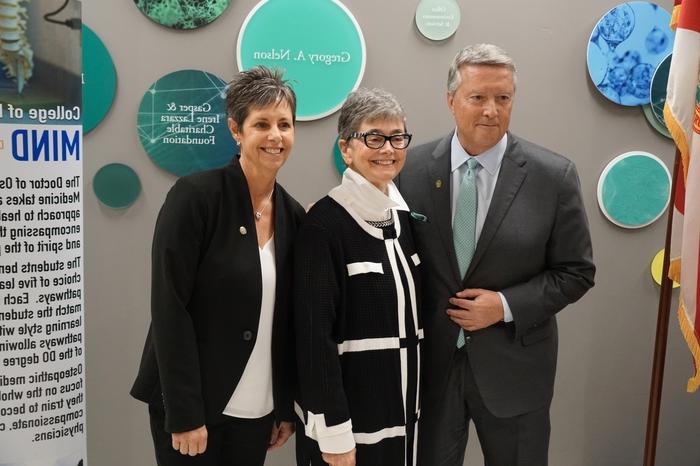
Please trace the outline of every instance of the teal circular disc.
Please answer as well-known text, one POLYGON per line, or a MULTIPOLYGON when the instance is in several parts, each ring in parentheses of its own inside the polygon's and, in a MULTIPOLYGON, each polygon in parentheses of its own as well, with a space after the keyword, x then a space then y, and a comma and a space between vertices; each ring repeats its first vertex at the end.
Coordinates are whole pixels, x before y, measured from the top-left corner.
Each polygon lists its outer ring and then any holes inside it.
POLYGON ((176 175, 181 176, 226 165, 238 150, 228 128, 225 107, 226 83, 215 75, 199 70, 181 70, 169 74, 154 82, 145 93, 140 105, 136 122, 139 139, 147 154, 156 165, 176 175))
POLYGON ((339 174, 342 176, 347 167, 342 157, 341 151, 340 151, 338 143, 339 139, 339 135, 335 140, 333 148, 333 158, 335 166, 339 174))
POLYGON ((98 170, 93 179, 93 190, 99 201, 108 207, 116 209, 121 209, 129 207, 135 202, 141 191, 141 183, 139 177, 132 168, 126 165, 118 163, 113 163, 104 166, 98 170))
POLYGON ((651 104, 641 106, 645 117, 650 126, 662 135, 672 140, 672 137, 665 125, 660 122, 656 117, 652 108, 651 104))
POLYGON ((644 227, 654 222, 664 213, 670 201, 671 176, 665 164, 657 157, 649 153, 640 151, 634 151, 625 153, 614 158, 604 169, 599 179, 597 190, 599 205, 604 215, 613 223, 621 227, 631 229, 644 227))
POLYGON ((653 114, 660 124, 666 127, 663 112, 666 99, 666 93, 672 55, 670 53, 661 63, 654 72, 651 83, 650 92, 651 100, 650 104, 653 110, 653 114))
POLYGON ((207 25, 215 20, 226 10, 230 3, 230 0, 133 0, 137 8, 151 20, 163 26, 175 29, 184 30, 196 29, 207 25))
POLYGON ((332 114, 340 108, 350 92, 357 89, 363 76, 366 62, 366 50, 364 38, 359 25, 349 10, 338 0, 262 0, 254 7, 245 20, 240 30, 237 41, 236 57, 239 70, 247 70, 258 65, 282 69, 285 79, 289 80, 297 96, 297 119, 303 121, 316 120, 332 114))
POLYGON ((117 79, 115 67, 109 52, 99 37, 88 27, 83 24, 82 29, 83 44, 82 53, 83 69, 82 104, 84 133, 87 134, 99 124, 107 114, 113 103, 116 91, 117 79))

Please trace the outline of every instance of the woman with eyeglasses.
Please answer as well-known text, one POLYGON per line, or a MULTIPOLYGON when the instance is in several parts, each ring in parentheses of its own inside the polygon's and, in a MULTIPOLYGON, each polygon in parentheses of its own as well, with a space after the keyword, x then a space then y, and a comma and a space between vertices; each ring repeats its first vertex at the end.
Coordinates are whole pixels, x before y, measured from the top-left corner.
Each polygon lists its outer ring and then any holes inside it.
POLYGON ((406 132, 405 114, 395 97, 380 89, 360 89, 350 94, 341 110, 338 125, 340 151, 347 167, 341 183, 315 204, 302 222, 295 245, 295 322, 299 379, 297 456, 298 465, 366 466, 415 464, 416 424, 418 412, 419 343, 422 333, 418 310, 419 297, 419 263, 409 225, 409 209, 392 181, 403 167, 411 135, 406 132))

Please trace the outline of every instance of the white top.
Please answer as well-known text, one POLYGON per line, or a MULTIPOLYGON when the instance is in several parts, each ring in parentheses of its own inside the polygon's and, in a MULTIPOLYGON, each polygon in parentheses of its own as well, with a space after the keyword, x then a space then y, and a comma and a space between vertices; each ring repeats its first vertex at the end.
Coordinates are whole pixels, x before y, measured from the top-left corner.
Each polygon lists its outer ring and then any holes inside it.
POLYGON ((274 409, 272 383, 272 332, 275 301, 276 280, 274 234, 263 247, 259 249, 262 277, 262 295, 261 310, 255 345, 239 382, 223 413, 230 416, 250 419, 263 417, 269 414, 274 409))

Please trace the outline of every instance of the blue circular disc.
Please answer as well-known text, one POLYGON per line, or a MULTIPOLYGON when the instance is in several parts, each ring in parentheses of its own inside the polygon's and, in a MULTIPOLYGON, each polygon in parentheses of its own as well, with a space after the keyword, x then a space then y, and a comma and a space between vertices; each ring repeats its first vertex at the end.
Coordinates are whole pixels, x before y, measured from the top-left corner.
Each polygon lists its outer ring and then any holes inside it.
POLYGON ((589 74, 597 89, 608 99, 621 105, 636 106, 650 103, 650 88, 653 74, 661 62, 673 49, 674 34, 670 28, 670 14, 664 9, 654 3, 638 1, 619 4, 606 13, 595 26, 589 40, 587 52, 587 62, 589 74))
POLYGON ((665 164, 657 157, 649 153, 641 151, 634 151, 625 153, 614 158, 603 171, 599 179, 597 190, 599 205, 604 215, 614 224, 624 228, 639 228, 649 225, 659 218, 665 211, 670 201, 671 176, 665 164))

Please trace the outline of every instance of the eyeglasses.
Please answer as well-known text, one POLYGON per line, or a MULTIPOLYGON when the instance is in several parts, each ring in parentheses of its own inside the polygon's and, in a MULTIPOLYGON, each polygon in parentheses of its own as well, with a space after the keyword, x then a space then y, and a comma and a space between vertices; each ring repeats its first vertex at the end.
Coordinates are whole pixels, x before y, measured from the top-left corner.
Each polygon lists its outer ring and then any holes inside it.
POLYGON ((380 149, 389 141, 390 145, 395 149, 403 149, 407 148, 413 135, 406 133, 387 135, 371 132, 372 133, 360 132, 353 132, 348 139, 362 139, 367 147, 373 149, 380 149))

